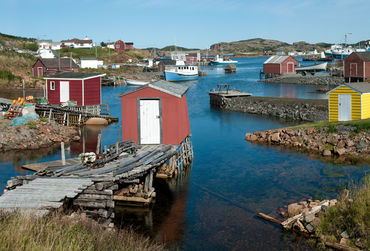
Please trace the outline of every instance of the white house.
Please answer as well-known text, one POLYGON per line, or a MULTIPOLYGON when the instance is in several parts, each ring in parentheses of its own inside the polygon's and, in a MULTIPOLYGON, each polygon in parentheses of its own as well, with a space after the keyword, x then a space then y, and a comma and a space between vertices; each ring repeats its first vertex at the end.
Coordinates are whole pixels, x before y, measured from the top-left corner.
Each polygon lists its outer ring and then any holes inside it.
POLYGON ((40 57, 43 58, 57 58, 58 56, 58 54, 54 51, 49 48, 39 48, 37 52, 40 57))
POLYGON ((54 50, 60 50, 61 48, 61 44, 63 43, 59 42, 52 42, 51 45, 51 49, 54 50))
POLYGON ((51 47, 52 41, 53 40, 37 40, 37 42, 39 49, 47 49, 51 47))
POLYGON ((76 38, 69 40, 62 40, 61 43, 61 47, 79 48, 91 48, 93 47, 93 43, 92 40, 87 37, 86 37, 82 40, 76 38))
POLYGON ((107 48, 114 49, 114 43, 108 43, 107 46, 107 48))
POLYGON ((83 68, 89 68, 96 69, 102 67, 103 67, 104 62, 95 58, 80 58, 80 67, 83 68))

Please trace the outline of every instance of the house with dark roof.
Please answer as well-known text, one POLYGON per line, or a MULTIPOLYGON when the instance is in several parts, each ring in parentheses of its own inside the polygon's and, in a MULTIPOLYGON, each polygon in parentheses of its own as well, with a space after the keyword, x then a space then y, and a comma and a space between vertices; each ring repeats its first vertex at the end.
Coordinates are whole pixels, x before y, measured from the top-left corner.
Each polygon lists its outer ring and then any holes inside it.
POLYGON ((189 87, 178 84, 174 84, 166 81, 160 80, 137 88, 129 90, 119 95, 121 99, 122 119, 122 130, 123 140, 133 139, 138 144, 170 144, 179 145, 190 133, 190 125, 187 106, 186 93, 189 87))
POLYGON ((344 59, 344 73, 345 81, 348 82, 354 82, 358 81, 360 82, 365 81, 369 81, 370 79, 370 51, 366 52, 355 52, 351 53, 348 57, 344 59))
POLYGON ((36 61, 32 67, 32 75, 35 77, 40 77, 53 75, 58 73, 67 72, 77 72, 78 70, 78 66, 74 61, 72 58, 41 58, 36 61))
POLYGON ((329 122, 338 121, 345 121, 366 119, 370 118, 370 83, 364 82, 355 82, 351 83, 346 83, 339 86, 331 90, 327 93, 329 96, 329 122))
POLYGON ((91 49, 93 46, 93 41, 87 37, 85 37, 85 38, 81 40, 82 39, 75 38, 67 40, 62 40, 61 43, 61 47, 79 48, 87 48, 91 49))
POLYGON ((78 105, 82 106, 89 105, 96 105, 101 104, 101 77, 105 76, 105 74, 95 73, 69 72, 58 74, 51 76, 45 77, 46 81, 45 86, 46 93, 46 97, 50 104, 60 104, 69 101, 76 101, 78 105))
POLYGON ((291 56, 272 56, 264 62, 263 67, 263 73, 264 73, 266 77, 272 77, 278 75, 289 73, 296 73, 295 68, 295 67, 300 65, 298 61, 291 56))

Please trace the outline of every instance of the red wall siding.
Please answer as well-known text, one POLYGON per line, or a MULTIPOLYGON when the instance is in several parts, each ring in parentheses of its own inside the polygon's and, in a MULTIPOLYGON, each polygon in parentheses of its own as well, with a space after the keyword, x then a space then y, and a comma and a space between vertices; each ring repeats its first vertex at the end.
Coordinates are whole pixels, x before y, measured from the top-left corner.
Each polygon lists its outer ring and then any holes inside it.
MULTIPOLYGON (((48 100, 50 104, 60 104, 60 80, 58 79, 59 80, 48 79, 47 82, 47 94, 48 100), (51 81, 55 81, 55 90, 50 90, 50 83, 51 81)), ((70 101, 71 100, 77 101, 77 105, 82 105, 82 80, 65 80, 69 82, 70 97, 70 101)))
POLYGON ((84 80, 85 87, 84 88, 84 95, 85 101, 84 105, 94 105, 101 104, 101 84, 100 77, 95 77, 97 78, 87 79, 89 80, 84 80))
MULTIPOLYGON (((350 77, 356 77, 363 78, 363 60, 359 58, 356 54, 357 53, 351 53, 348 57, 344 59, 344 76, 345 78, 350 77), (357 74, 355 71, 351 71, 351 64, 357 64, 357 74)), ((354 67, 353 65, 352 67, 354 67)))
POLYGON ((40 77, 44 75, 45 75, 46 69, 44 65, 42 64, 40 60, 36 60, 38 61, 34 64, 33 69, 33 76, 36 77, 40 77), (41 67, 43 68, 43 74, 41 75, 38 74, 38 69, 36 68, 41 67))
POLYGON ((114 43, 114 47, 115 51, 125 51, 126 47, 125 49, 125 43, 121 40, 119 40, 114 43), (119 45, 119 48, 115 47, 118 45, 119 45))
POLYGON ((370 62, 365 62, 365 78, 370 78, 370 62))
POLYGON ((280 65, 278 64, 264 64, 263 66, 263 70, 265 74, 280 74, 280 65))
POLYGON ((295 73, 295 65, 299 65, 299 62, 294 59, 293 57, 290 57, 288 58, 281 64, 282 70, 281 74, 282 73, 292 73, 292 72, 288 72, 288 63, 292 63, 294 64, 293 68, 293 73, 295 73))
POLYGON ((180 144, 190 132, 190 124, 188 114, 187 103, 185 94, 181 99, 148 87, 130 94, 121 97, 122 115, 122 130, 123 140, 134 139, 138 144, 138 107, 137 109, 138 98, 157 98, 161 99, 162 109, 162 144, 180 144))
POLYGON ((125 44, 125 48, 126 50, 130 50, 134 49, 134 46, 130 44, 128 45, 129 44, 125 44))

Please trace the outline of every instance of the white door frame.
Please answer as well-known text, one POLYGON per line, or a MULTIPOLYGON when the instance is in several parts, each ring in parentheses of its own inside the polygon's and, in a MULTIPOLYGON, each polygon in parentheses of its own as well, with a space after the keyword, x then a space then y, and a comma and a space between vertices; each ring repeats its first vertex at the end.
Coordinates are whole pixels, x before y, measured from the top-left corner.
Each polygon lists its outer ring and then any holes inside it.
POLYGON ((160 98, 138 98, 137 101, 137 105, 138 125, 138 143, 141 144, 162 144, 163 140, 162 129, 162 102, 160 98), (141 125, 142 121, 143 123, 143 118, 141 118, 141 111, 140 107, 141 101, 157 101, 158 103, 158 114, 160 115, 156 115, 160 117, 158 119, 159 125, 159 140, 155 142, 148 142, 142 141, 141 136, 142 136, 141 125))
POLYGON ((351 94, 339 94, 338 97, 338 121, 350 121, 351 119, 351 94))
POLYGON ((59 81, 59 85, 60 91, 59 90, 60 96, 60 100, 61 104, 63 102, 68 102, 66 101, 70 100, 70 90, 69 81, 59 81), (63 95, 62 94, 63 92, 63 95), (62 98, 63 97, 63 100, 62 98))

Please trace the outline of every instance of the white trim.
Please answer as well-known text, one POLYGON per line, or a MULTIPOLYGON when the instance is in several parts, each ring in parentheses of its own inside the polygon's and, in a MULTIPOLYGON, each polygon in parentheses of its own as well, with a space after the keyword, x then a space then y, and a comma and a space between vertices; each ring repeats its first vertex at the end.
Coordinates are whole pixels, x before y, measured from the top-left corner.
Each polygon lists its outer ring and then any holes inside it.
POLYGON ((49 77, 44 78, 46 79, 55 79, 70 80, 86 80, 98 77, 102 77, 106 75, 107 74, 99 74, 101 75, 97 75, 85 78, 60 78, 51 76, 49 77))
POLYGON ((82 83, 82 105, 83 107, 85 102, 84 101, 84 88, 85 90, 84 86, 85 82, 83 78, 82 83))
POLYGON ((50 90, 55 90, 55 81, 50 81, 50 90), (54 88, 52 88, 52 82, 54 84, 54 88))

